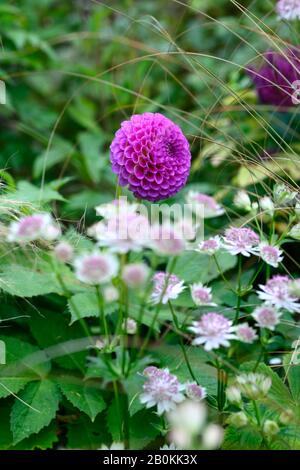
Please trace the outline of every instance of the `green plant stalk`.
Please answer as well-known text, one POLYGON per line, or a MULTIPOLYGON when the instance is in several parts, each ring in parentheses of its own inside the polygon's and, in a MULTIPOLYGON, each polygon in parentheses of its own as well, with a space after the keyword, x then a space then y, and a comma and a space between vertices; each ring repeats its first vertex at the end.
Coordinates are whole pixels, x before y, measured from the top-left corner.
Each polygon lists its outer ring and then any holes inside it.
POLYGON ((110 338, 108 326, 105 315, 104 307, 103 302, 103 298, 99 284, 95 286, 99 312, 100 325, 101 323, 102 325, 105 337, 107 342, 107 347, 109 344, 110 338))
POLYGON ((168 303, 173 319, 176 329, 176 331, 178 334, 180 346, 188 369, 191 376, 194 381, 199 385, 199 382, 196 377, 193 371, 186 351, 185 346, 180 333, 180 328, 179 323, 172 304, 170 300, 169 299, 168 303))
POLYGON ((235 317, 234 321, 234 325, 238 322, 240 313, 241 301, 241 285, 242 265, 242 256, 240 253, 238 256, 238 286, 236 294, 237 296, 237 301, 235 317))
POLYGON ((236 293, 235 291, 225 276, 223 272, 217 259, 216 255, 213 255, 213 257, 215 261, 216 265, 220 275, 230 291, 234 293, 236 293))

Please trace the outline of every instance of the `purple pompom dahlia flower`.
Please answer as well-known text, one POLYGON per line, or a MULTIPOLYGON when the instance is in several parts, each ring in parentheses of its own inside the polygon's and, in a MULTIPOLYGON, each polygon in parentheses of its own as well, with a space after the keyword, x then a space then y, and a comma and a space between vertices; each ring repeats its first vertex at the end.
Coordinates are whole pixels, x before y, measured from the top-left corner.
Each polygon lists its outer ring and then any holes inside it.
POLYGON ((295 84, 300 78, 300 50, 295 48, 290 48, 283 54, 276 52, 269 51, 264 55, 265 61, 261 68, 248 70, 250 76, 256 87, 259 98, 261 103, 271 105, 283 107, 288 107, 294 105, 292 98, 295 93, 295 84))
POLYGON ((110 148, 111 154, 112 169, 119 177, 119 185, 128 187, 138 199, 146 199, 150 201, 158 201, 176 194, 186 183, 189 174, 191 159, 189 144, 179 127, 166 117, 158 113, 147 113, 139 115, 134 115, 127 121, 122 122, 121 127, 116 133, 110 148))

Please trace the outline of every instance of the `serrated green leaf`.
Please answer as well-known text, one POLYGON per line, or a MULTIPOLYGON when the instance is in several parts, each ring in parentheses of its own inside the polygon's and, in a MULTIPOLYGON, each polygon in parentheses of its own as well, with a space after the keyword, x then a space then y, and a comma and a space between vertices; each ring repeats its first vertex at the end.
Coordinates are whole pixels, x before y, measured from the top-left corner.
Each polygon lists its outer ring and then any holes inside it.
POLYGON ((14 402, 11 414, 11 428, 13 435, 13 443, 14 445, 35 433, 37 433, 51 422, 55 415, 59 405, 59 393, 56 385, 49 380, 44 380, 42 381, 28 384, 24 390, 19 395, 19 399, 14 402))
MULTIPOLYGON (((76 294, 69 300, 68 304, 71 315, 71 324, 78 320, 78 317, 76 312, 80 312, 81 318, 92 317, 99 317, 99 306, 96 294, 90 292, 86 293, 80 293, 76 294)), ((104 309, 105 315, 112 313, 117 307, 116 303, 105 303, 104 309)))
POLYGON ((93 422, 85 415, 80 416, 78 420, 75 422, 67 425, 67 449, 74 449, 95 450, 100 448, 102 444, 108 441, 107 434, 107 430, 105 426, 105 419, 103 413, 96 417, 95 421, 93 422))
POLYGON ((24 388, 27 383, 38 378, 44 377, 50 371, 50 363, 47 358, 43 358, 43 352, 40 359, 45 361, 41 363, 36 363, 37 355, 40 351, 37 347, 22 341, 17 338, 1 336, 1 340, 5 342, 6 346, 6 365, 0 368, 0 398, 4 398, 12 394, 15 394, 24 388))
POLYGON ((228 426, 225 433, 224 440, 222 445, 222 449, 227 450, 259 450, 261 446, 262 442, 262 435, 255 429, 249 427, 245 428, 240 428, 238 429, 232 426, 228 426))
POLYGON ((37 450, 35 449, 43 450, 52 449, 54 444, 58 442, 58 429, 56 423, 52 422, 50 425, 42 429, 38 434, 34 434, 27 438, 23 440, 14 446, 9 449, 13 450, 37 450))
POLYGON ((82 383, 73 383, 63 382, 59 381, 59 386, 61 390, 68 400, 77 408, 85 413, 94 421, 96 417, 101 411, 105 409, 106 405, 102 397, 100 388, 98 383, 90 381, 86 381, 82 383))
POLYGON ((2 266, 0 277, 0 288, 9 294, 21 297, 30 297, 52 293, 61 293, 61 288, 58 284, 54 272, 39 272, 36 268, 36 270, 17 264, 11 264, 2 266))

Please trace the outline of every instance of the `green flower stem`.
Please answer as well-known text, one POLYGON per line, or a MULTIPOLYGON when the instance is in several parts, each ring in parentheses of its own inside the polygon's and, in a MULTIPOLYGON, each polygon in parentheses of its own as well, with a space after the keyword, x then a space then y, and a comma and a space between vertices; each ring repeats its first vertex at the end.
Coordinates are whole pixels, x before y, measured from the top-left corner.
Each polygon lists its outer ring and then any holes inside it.
POLYGON ((242 265, 242 255, 238 255, 238 286, 236 294, 237 294, 237 301, 235 317, 234 321, 234 325, 238 322, 240 313, 241 301, 241 285, 242 265))
POLYGON ((105 337, 107 342, 107 346, 109 345, 110 337, 109 333, 108 326, 105 315, 103 298, 100 287, 99 285, 96 285, 95 290, 96 288, 96 293, 99 311, 99 314, 100 322, 102 325, 105 337))
POLYGON ((190 374, 193 380, 199 385, 199 383, 192 369, 185 347, 181 334, 179 323, 177 318, 172 304, 169 300, 168 303, 173 319, 176 328, 176 332, 178 333, 179 340, 181 349, 183 353, 184 359, 185 361, 190 374))
POLYGON ((139 351, 138 357, 141 357, 150 340, 153 329, 158 317, 161 308, 162 302, 163 297, 167 289, 169 279, 172 274, 172 273, 175 268, 177 260, 177 257, 173 257, 171 264, 170 269, 166 278, 164 288, 162 292, 158 303, 151 323, 149 328, 145 339, 141 346, 140 353, 139 351))
POLYGON ((236 293, 234 289, 233 289, 231 285, 225 276, 222 269, 221 268, 217 258, 216 255, 213 255, 214 260, 216 264, 218 270, 224 282, 228 288, 231 292, 236 293))

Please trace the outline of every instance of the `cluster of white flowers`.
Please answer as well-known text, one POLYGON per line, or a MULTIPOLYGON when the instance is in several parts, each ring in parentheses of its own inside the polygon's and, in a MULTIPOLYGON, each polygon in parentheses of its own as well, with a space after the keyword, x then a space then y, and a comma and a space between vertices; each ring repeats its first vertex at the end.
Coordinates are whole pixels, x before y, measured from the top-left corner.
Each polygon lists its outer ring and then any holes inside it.
POLYGON ((23 244, 39 240, 52 241, 56 239, 60 236, 61 232, 59 225, 54 221, 50 214, 44 213, 39 213, 41 214, 36 214, 22 217, 17 221, 11 223, 8 230, 7 241, 16 243, 23 244))
POLYGON ((300 19, 300 4, 299 0, 279 0, 276 7, 278 15, 280 19, 289 20, 293 20, 300 19))
POLYGON ((140 396, 140 401, 148 408, 157 407, 157 413, 160 415, 175 409, 177 404, 185 400, 185 395, 196 401, 202 401, 206 396, 206 389, 197 384, 189 382, 185 384, 181 384, 175 375, 171 374, 168 369, 160 369, 154 366, 150 366, 143 370, 143 375, 147 378, 143 386, 143 392, 140 396))
POLYGON ((272 381, 270 377, 260 373, 249 372, 251 373, 244 373, 236 377, 234 381, 231 385, 227 387, 226 392, 227 398, 230 402, 238 404, 242 402, 242 396, 249 399, 254 400, 258 399, 263 398, 267 395, 272 384, 272 381))

